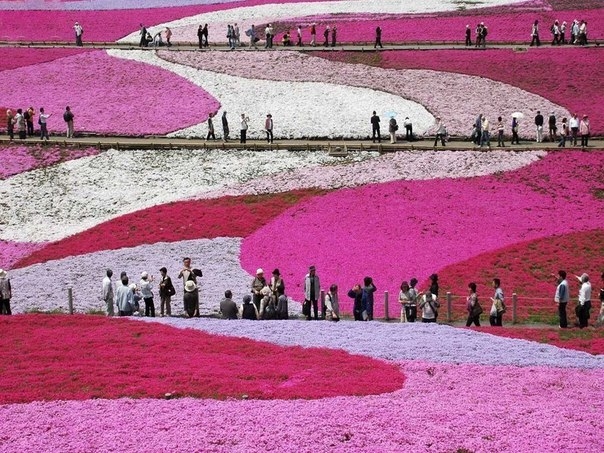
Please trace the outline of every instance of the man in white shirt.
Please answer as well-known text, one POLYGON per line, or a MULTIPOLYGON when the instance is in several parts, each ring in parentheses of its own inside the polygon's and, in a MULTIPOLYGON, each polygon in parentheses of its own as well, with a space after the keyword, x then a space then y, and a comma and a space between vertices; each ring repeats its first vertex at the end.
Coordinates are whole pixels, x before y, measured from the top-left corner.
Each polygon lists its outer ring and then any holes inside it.
POLYGON ((588 274, 584 273, 580 276, 576 276, 579 281, 581 285, 579 292, 579 304, 576 309, 576 313, 579 320, 579 327, 583 328, 588 326, 588 320, 590 316, 591 302, 591 286, 588 274))
POLYGON ((107 312, 107 316, 114 316, 114 297, 115 289, 113 281, 111 279, 113 273, 111 269, 107 269, 106 276, 103 280, 102 285, 102 298, 106 304, 107 312))
POLYGON ((83 29, 80 24, 76 22, 73 28, 74 28, 76 40, 76 46, 83 46, 82 37, 83 33, 83 29))
POLYGON ((571 118, 569 122, 569 126, 571 131, 573 143, 574 146, 578 145, 577 144, 577 139, 579 128, 579 123, 578 114, 574 113, 571 118))
POLYGON ((568 326, 567 314, 566 307, 567 309, 567 304, 570 298, 569 292, 568 283, 566 279, 566 271, 560 270, 558 272, 556 293, 555 294, 555 301, 558 305, 558 310, 560 321, 560 328, 567 328, 568 326))

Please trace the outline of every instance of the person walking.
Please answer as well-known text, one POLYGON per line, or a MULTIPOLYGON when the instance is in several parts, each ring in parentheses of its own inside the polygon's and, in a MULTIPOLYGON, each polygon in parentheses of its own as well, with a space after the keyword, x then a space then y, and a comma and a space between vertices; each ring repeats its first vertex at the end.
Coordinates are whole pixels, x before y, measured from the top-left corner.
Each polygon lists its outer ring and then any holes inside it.
POLYGON ((436 128, 435 126, 436 132, 434 146, 435 149, 437 146, 439 139, 443 147, 447 145, 445 141, 447 134, 446 126, 445 126, 440 117, 437 117, 436 120, 436 128))
POLYGON ((310 266, 308 274, 305 277, 303 286, 305 298, 303 311, 306 316, 306 320, 311 320, 311 307, 314 314, 314 319, 318 321, 318 300, 320 296, 320 281, 319 277, 316 273, 316 266, 310 266))
POLYGON ((246 143, 249 118, 244 115, 246 114, 242 113, 241 115, 240 128, 240 143, 244 144, 246 143))
POLYGON ((543 139, 543 133, 544 117, 538 110, 534 120, 534 123, 536 127, 536 142, 538 143, 542 143, 543 139))
POLYGON ((499 278, 494 278, 492 284, 495 291, 494 296, 491 298, 492 302, 492 307, 491 307, 489 320, 491 326, 502 326, 502 317, 506 310, 504 299, 504 295, 503 291, 501 287, 501 283, 499 278))
POLYGON ((551 45, 559 45, 561 44, 560 39, 560 26, 558 20, 555 20, 554 24, 552 25, 550 30, 552 34, 552 41, 551 45))
POLYGON ((311 37, 310 46, 315 47, 316 45, 316 23, 312 23, 311 26, 310 31, 311 37))
POLYGON ((392 116, 389 121, 389 126, 388 128, 390 136, 390 143, 392 144, 396 143, 397 139, 396 137, 396 133, 398 129, 398 125, 396 119, 392 116))
POLYGON ((273 123, 272 116, 269 112, 269 114, 267 114, 264 127, 267 138, 267 143, 273 143, 273 123))
POLYGON ((80 46, 79 47, 83 46, 82 36, 84 31, 82 27, 79 23, 80 22, 75 22, 74 27, 76 46, 80 46))
POLYGON ((49 135, 47 127, 48 118, 53 115, 51 114, 46 114, 44 109, 45 108, 41 107, 40 110, 38 122, 40 126, 40 140, 45 140, 43 139, 49 140, 49 135))
POLYGON ((265 49, 271 49, 273 45, 273 34, 272 36, 273 31, 272 26, 269 22, 265 28, 265 49))
POLYGON ((239 47, 241 46, 241 42, 240 29, 237 23, 235 23, 233 27, 233 32, 235 41, 234 44, 235 47, 239 47))
POLYGON ((503 121, 501 116, 499 116, 498 119, 497 129, 498 133, 498 147, 505 147, 504 140, 504 126, 503 121))
POLYGON ((106 304, 107 316, 114 316, 114 301, 115 287, 113 282, 111 279, 113 273, 111 269, 107 269, 106 274, 102 282, 102 296, 105 303, 106 304))
POLYGON ((141 294, 145 303, 145 317, 155 317, 155 309, 153 297, 154 296, 152 291, 153 287, 152 283, 153 281, 153 276, 150 277, 147 272, 142 272, 140 281, 139 286, 141 294))
POLYGON ((377 137, 378 142, 381 143, 380 126, 380 119, 378 115, 376 113, 374 110, 372 116, 370 120, 372 127, 372 140, 374 144, 376 140, 377 137))
POLYGON ((377 26, 375 32, 375 41, 374 48, 377 48, 378 46, 381 48, 383 48, 382 41, 382 30, 380 26, 377 26))
POLYGON ((0 315, 10 315, 12 314, 10 305, 10 301, 12 297, 12 293, 11 284, 8 274, 4 269, 0 269, 0 315))
POLYGON ((590 124, 589 119, 587 115, 583 115, 583 117, 579 125, 579 132, 581 136, 581 147, 584 148, 588 146, 588 142, 590 134, 590 124))
POLYGON ((478 327, 480 327, 480 315, 483 311, 481 306, 480 306, 476 292, 477 287, 475 283, 471 282, 468 286, 469 290, 469 294, 467 298, 467 305, 468 317, 466 323, 466 327, 469 327, 473 324, 478 327))
POLYGON ((14 133, 15 117, 11 109, 7 109, 6 113, 7 129, 7 135, 9 136, 9 140, 12 141, 14 138, 14 133))
POLYGON ((252 24, 250 28, 246 31, 246 35, 250 38, 249 48, 250 50, 253 46, 256 50, 258 49, 256 43, 258 39, 257 36, 255 25, 252 24))
POLYGON ((336 46, 337 38, 337 27, 334 25, 331 30, 331 46, 334 47, 336 46))
POLYGON ((590 317, 591 301, 591 294, 592 290, 591 285, 588 274, 584 273, 580 276, 575 276, 579 281, 581 285, 579 292, 578 301, 579 302, 576 308, 576 314, 578 318, 578 327, 583 328, 588 327, 588 321, 590 317))
POLYGON ((569 122, 569 125, 571 132, 573 144, 575 147, 577 144, 577 140, 579 129, 580 124, 577 113, 574 113, 571 118, 569 122))
POLYGON ((171 297, 175 295, 176 291, 171 279, 167 272, 167 268, 163 266, 160 270, 161 279, 159 285, 160 307, 160 316, 164 317, 164 314, 169 317, 171 316, 171 297))
POLYGON ((298 25, 297 30, 297 44, 295 44, 299 47, 301 47, 303 46, 302 37, 302 29, 301 25, 298 25))
POLYGON ((74 115, 71 110, 69 106, 67 106, 64 113, 63 114, 63 118, 66 124, 67 128, 67 138, 73 138, 74 136, 74 115))
POLYGON ((214 113, 210 113, 207 122, 208 128, 208 132, 206 137, 206 141, 207 141, 211 140, 209 139, 216 140, 213 122, 214 113))
POLYGON ((539 31, 538 20, 535 20, 532 26, 531 31, 531 41, 530 46, 537 45, 535 46, 540 46, 539 31))
POLYGON ((141 23, 140 24, 140 33, 139 31, 140 36, 139 47, 147 47, 148 45, 147 34, 147 30, 145 26, 141 23))
POLYGON ((201 24, 200 24, 197 31, 198 43, 199 50, 203 48, 203 28, 201 24))
POLYGON ((557 277, 557 285, 555 294, 554 299, 555 303, 558 305, 559 323, 560 328, 568 328, 567 311, 567 304, 570 300, 570 296, 568 283, 566 279, 567 275, 565 270, 559 270, 557 277))
POLYGON ((465 46, 472 46, 471 35, 471 28, 469 24, 467 26, 466 24, 465 35, 465 46))
POLYGON ((323 46, 328 48, 329 42, 330 27, 328 24, 325 29, 323 34, 324 38, 324 41, 323 46))
POLYGON ((228 142, 229 134, 229 126, 227 117, 227 113, 228 112, 224 111, 221 118, 223 133, 223 140, 224 142, 228 142))

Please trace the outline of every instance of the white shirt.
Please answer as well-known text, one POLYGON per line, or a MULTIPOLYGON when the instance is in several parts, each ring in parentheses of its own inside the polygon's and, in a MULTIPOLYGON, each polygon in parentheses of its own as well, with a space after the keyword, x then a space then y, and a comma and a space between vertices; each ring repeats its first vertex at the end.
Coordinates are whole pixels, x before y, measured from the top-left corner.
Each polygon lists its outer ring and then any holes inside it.
POLYGON ((247 119, 242 119, 241 122, 241 130, 247 130, 248 128, 248 126, 247 119))
POLYGON ((590 282, 583 282, 579 291, 579 301, 582 306, 585 302, 591 300, 591 286, 590 282))
POLYGON ((40 113, 39 118, 39 120, 41 124, 45 124, 47 123, 47 119, 52 115, 50 114, 48 114, 40 113))
POLYGON ((103 300, 105 301, 112 300, 114 296, 114 285, 110 278, 107 276, 103 279, 102 286, 102 292, 103 300))
POLYGON ((153 288, 152 284, 149 280, 145 280, 141 279, 139 286, 142 297, 146 299, 151 298, 153 298, 153 294, 152 289, 153 288))
POLYGON ((577 116, 577 118, 573 117, 570 118, 569 124, 570 128, 578 128, 579 126, 579 121, 577 116))

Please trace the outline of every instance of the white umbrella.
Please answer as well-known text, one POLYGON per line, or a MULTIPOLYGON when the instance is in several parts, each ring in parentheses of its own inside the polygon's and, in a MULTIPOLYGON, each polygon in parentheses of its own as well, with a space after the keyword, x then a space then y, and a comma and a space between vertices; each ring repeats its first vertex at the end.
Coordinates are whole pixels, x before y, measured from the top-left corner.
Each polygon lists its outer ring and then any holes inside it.
POLYGON ((383 115, 386 117, 394 118, 395 117, 399 114, 398 113, 393 111, 388 111, 390 112, 387 112, 383 115))
POLYGON ((524 118, 524 114, 521 112, 515 112, 511 114, 512 118, 520 119, 524 118))

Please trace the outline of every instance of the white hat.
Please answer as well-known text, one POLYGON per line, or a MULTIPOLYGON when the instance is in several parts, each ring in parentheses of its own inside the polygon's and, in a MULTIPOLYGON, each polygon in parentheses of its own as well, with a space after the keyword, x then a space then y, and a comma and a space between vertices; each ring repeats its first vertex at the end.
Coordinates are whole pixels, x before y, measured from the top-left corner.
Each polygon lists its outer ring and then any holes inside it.
POLYGON ((0 278, 5 278, 7 276, 7 272, 3 269, 0 269, 0 278))
POLYGON ((144 279, 148 278, 148 273, 145 271, 141 273, 141 278, 144 279))
POLYGON ((262 268, 258 268, 256 272, 256 275, 263 274, 264 272, 262 268))
POLYGON ((185 287, 185 291, 190 292, 196 291, 197 287, 194 281, 190 280, 186 282, 185 287))
POLYGON ((136 284, 132 283, 134 284, 129 285, 129 288, 133 291, 135 291, 137 288, 136 284))

